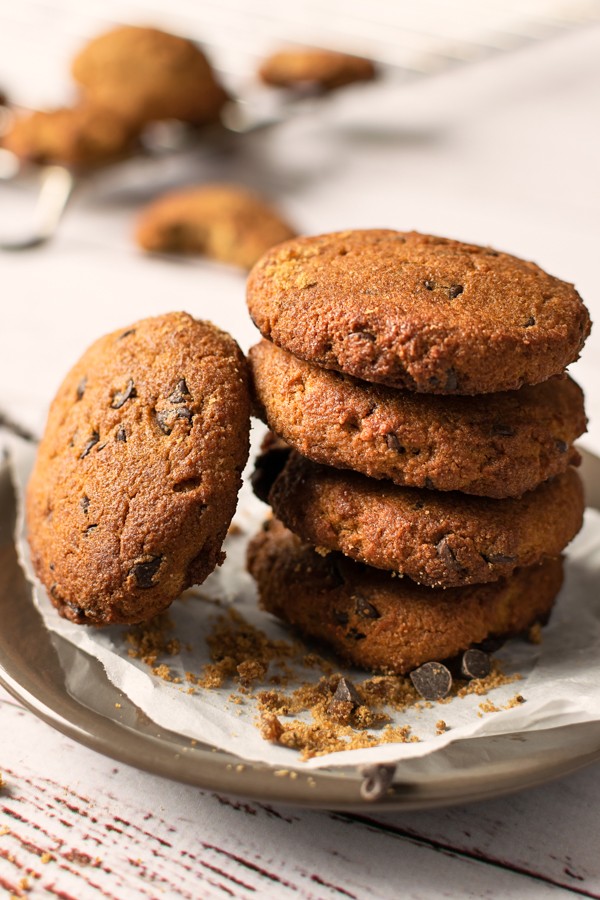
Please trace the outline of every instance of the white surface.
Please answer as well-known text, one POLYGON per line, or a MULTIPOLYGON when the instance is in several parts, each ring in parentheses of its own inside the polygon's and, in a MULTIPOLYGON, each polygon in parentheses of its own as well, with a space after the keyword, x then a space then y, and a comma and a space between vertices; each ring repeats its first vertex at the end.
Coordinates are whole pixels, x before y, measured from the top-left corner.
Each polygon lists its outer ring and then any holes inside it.
MULTIPOLYGON (((306 233, 357 226, 414 228, 490 244, 534 260, 561 277, 575 282, 597 319, 600 313, 600 290, 596 269, 598 255, 600 31, 578 33, 430 81, 398 88, 374 87, 332 101, 315 120, 292 123, 275 135, 255 136, 238 159, 212 158, 190 166, 165 166, 161 172, 113 174, 80 193, 55 244, 33 254, 0 257, 0 408, 40 429, 46 405, 66 369, 97 334, 166 309, 184 308, 232 330, 246 348, 255 337, 243 303, 244 276, 200 262, 177 263, 140 258, 130 240, 136 207, 164 185, 227 174, 270 191, 306 233)), ((600 864, 597 849, 600 768, 596 767, 559 783, 503 801, 440 813, 392 816, 376 823, 312 813, 296 814, 217 798, 115 765, 53 732, 3 697, 0 706, 0 763, 9 783, 0 800, 0 854, 0 887, 8 894, 30 867, 42 877, 29 879, 34 898, 63 890, 79 900, 103 896, 132 897, 384 897, 511 897, 600 896, 600 864), (53 854, 58 862, 41 863, 36 847, 53 854), (71 851, 88 852, 92 865, 71 851)), ((34 4, 1 2, 0 13, 23 24, 0 29, 0 82, 19 84, 31 99, 58 101, 66 81, 58 71, 68 42, 48 27, 31 32, 27 19, 34 4)), ((573 372, 585 387, 591 423, 587 445, 600 452, 600 329, 595 330, 573 372)), ((0 230, 15 227, 22 206, 22 191, 0 185, 0 230)))

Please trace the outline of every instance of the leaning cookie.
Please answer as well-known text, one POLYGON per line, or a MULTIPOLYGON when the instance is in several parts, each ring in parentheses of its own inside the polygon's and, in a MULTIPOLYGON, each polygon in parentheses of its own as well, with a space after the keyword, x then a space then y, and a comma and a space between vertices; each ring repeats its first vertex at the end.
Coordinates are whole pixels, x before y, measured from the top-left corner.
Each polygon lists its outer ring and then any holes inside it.
POLYGON ((72 74, 81 87, 86 98, 140 124, 157 120, 176 119, 195 124, 202 124, 217 121, 228 96, 217 80, 210 64, 202 51, 190 40, 153 28, 130 26, 121 26, 99 36, 89 42, 79 53, 72 64, 72 74))
POLYGON ((268 252, 252 271, 248 283, 248 304, 251 315, 264 337, 305 360, 369 381, 426 393, 449 394, 478 394, 517 389, 525 384, 536 384, 558 374, 577 358, 591 327, 588 313, 574 287, 546 273, 535 264, 491 249, 422 234, 380 230, 358 230, 295 239, 268 252))
POLYGON ((517 497, 580 460, 571 443, 586 429, 582 390, 570 379, 562 377, 516 391, 476 397, 441 397, 371 385, 300 360, 264 340, 249 351, 257 411, 273 431, 303 455, 322 464, 359 471, 371 477, 389 479, 399 485, 456 491, 496 498, 517 497))
POLYGON ((188 586, 202 582, 224 558, 221 547, 235 508, 243 468, 248 455, 249 401, 245 360, 233 339, 210 323, 197 321, 185 313, 172 313, 142 321, 103 337, 90 347, 68 375, 53 402, 28 488, 26 508, 30 548, 35 569, 60 614, 75 622, 100 625, 141 622, 164 610, 188 586))
POLYGON ((322 557, 273 519, 251 542, 248 553, 248 567, 257 584, 261 604, 263 608, 294 626, 307 637, 322 642, 347 661, 360 667, 386 673, 405 673, 428 661, 448 658, 491 636, 506 636, 519 633, 548 616, 562 583, 562 559, 548 559, 539 565, 517 570, 510 576, 489 584, 442 590, 416 585, 410 581, 361 565, 338 554, 322 557))
POLYGON ((314 85, 325 91, 330 91, 357 82, 372 80, 376 74, 375 66, 369 59, 330 50, 314 48, 291 48, 274 53, 263 61, 259 69, 259 77, 263 82, 272 86, 291 88, 307 85, 314 85))
POLYGON ((2 140, 2 146, 24 161, 42 165, 53 163, 84 168, 99 166, 127 157, 135 148, 138 129, 135 125, 112 111, 88 104, 45 111, 37 111, 15 119, 2 140))
POLYGON ((231 184, 213 184, 189 188, 166 194, 153 202, 142 211, 136 231, 136 241, 144 250, 156 252, 197 254, 205 255, 216 260, 249 269, 271 247, 292 237, 295 232, 273 207, 256 194, 240 186, 231 184))
POLYGON ((583 489, 579 475, 571 469, 517 499, 493 500, 453 492, 447 493, 398 487, 354 473, 316 465, 293 451, 268 493, 268 503, 285 526, 320 551, 338 551, 370 566, 407 576, 415 582, 433 587, 450 587, 491 582, 510 574, 518 567, 531 566, 544 558, 558 556, 582 527, 584 506, 583 489))

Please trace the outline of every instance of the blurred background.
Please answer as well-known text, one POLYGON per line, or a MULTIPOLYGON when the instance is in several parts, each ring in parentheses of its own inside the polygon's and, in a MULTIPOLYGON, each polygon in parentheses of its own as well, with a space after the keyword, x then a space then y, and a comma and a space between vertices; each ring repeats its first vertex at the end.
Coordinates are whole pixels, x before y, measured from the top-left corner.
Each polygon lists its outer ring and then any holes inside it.
MULTIPOLYGON (((72 103, 76 92, 69 71, 70 61, 87 39, 120 23, 152 25, 198 40, 231 95, 241 98, 252 129, 244 135, 216 129, 161 154, 140 156, 81 178, 55 240, 21 253, 1 251, 0 411, 35 431, 42 429, 46 405, 68 367, 97 335, 147 315, 180 308, 228 328, 246 349, 257 335, 245 311, 243 270, 197 257, 143 256, 132 236, 141 207, 170 188, 227 180, 261 192, 301 234, 359 227, 413 229, 493 246, 532 260, 562 279, 574 282, 596 318, 600 320, 600 289, 596 275, 600 229, 600 101, 600 2, 537 0, 369 0, 297 0, 293 5, 269 0, 151 0, 0 0, 0 88, 17 107, 36 109, 72 103), (324 47, 368 57, 378 64, 378 79, 327 93, 276 90, 260 84, 255 74, 263 57, 287 44, 324 47)), ((37 187, 36 174, 0 181, 0 237, 26 231, 37 187)), ((600 325, 572 372, 586 389, 591 431, 583 443, 600 454, 600 325)))

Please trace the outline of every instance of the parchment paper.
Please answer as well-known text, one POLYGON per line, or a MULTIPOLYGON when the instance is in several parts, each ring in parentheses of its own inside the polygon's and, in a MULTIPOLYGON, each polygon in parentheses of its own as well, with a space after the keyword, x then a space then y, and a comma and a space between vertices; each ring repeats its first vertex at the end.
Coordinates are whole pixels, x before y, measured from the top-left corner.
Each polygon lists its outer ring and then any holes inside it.
MULTIPOLYGON (((202 585, 172 605, 169 615, 174 622, 173 636, 181 638, 182 653, 164 659, 173 673, 183 679, 180 685, 156 677, 142 661, 128 657, 124 626, 95 629, 72 624, 58 616, 32 572, 21 504, 16 538, 20 561, 33 588, 33 596, 48 627, 102 662, 109 679, 158 725, 252 760, 276 765, 312 768, 396 761, 424 756, 458 739, 527 731, 600 720, 600 513, 588 509, 583 530, 569 548, 565 583, 548 626, 544 629, 542 645, 533 645, 519 639, 511 640, 496 654, 507 674, 519 672, 523 680, 494 689, 485 697, 471 695, 427 708, 392 714, 392 725, 410 725, 419 743, 396 743, 367 749, 338 752, 300 762, 298 752, 265 742, 256 726, 258 711, 255 702, 247 698, 240 706, 230 701, 235 684, 209 690, 200 688, 190 696, 184 674, 189 671, 199 674, 210 659, 203 636, 229 605, 272 638, 292 639, 290 632, 257 607, 254 586, 244 567, 245 544, 266 517, 266 507, 254 498, 248 485, 244 484, 235 520, 243 533, 226 539, 227 562, 202 585), (518 692, 526 701, 508 710, 500 709, 518 692), (491 701, 500 712, 482 712, 481 701, 491 701), (449 729, 438 736, 435 725, 442 718, 449 729)), ((17 494, 20 502, 34 457, 34 448, 19 441, 9 440, 9 453, 17 494)), ((318 672, 299 670, 299 681, 318 679, 318 672)), ((364 679, 366 674, 340 669, 354 681, 364 679)))

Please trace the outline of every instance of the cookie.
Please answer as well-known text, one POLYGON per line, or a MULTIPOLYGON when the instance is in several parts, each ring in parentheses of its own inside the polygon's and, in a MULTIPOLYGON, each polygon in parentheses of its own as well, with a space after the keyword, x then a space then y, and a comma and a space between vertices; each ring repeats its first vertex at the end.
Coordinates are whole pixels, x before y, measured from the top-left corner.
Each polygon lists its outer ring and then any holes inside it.
POLYGON ((252 271, 248 283, 248 305, 252 317, 263 336, 305 360, 373 382, 425 393, 472 394, 505 391, 540 382, 560 372, 577 358, 590 329, 589 315, 574 287, 542 271, 537 265, 491 249, 426 235, 385 230, 361 230, 295 239, 268 252, 252 271))
POLYGON ((527 386, 518 391, 471 397, 441 397, 371 385, 300 360, 264 340, 249 351, 257 410, 269 427, 304 456, 322 464, 359 471, 374 478, 387 478, 400 485, 462 492, 496 498, 516 497, 578 462, 579 456, 571 444, 586 428, 582 391, 571 379, 559 376, 537 386, 527 386))
POLYGON ((449 587, 490 582, 511 574, 515 568, 533 565, 546 557, 557 557, 582 527, 584 506, 583 487, 578 475, 573 468, 517 499, 493 500, 453 492, 447 493, 399 487, 354 473, 315 464, 292 451, 268 494, 268 501, 277 517, 292 531, 321 552, 336 551, 370 566, 408 576, 415 582, 433 587, 449 587))
POLYGON ((325 91, 333 90, 356 82, 372 80, 376 74, 375 66, 369 59, 330 50, 314 48, 285 49, 275 53, 263 61, 258 72, 260 79, 265 83, 272 86, 291 88, 307 85, 315 85, 325 91))
POLYGON ((146 251, 201 254, 222 262, 248 269, 272 246, 288 239, 295 233, 275 209, 254 193, 240 186, 223 184, 193 187, 170 193, 160 197, 144 209, 139 220, 136 235, 136 242, 146 251))
POLYGON ((24 161, 42 165, 54 163, 77 167, 92 167, 102 165, 128 156, 134 150, 138 129, 132 123, 109 110, 86 104, 78 106, 44 111, 37 111, 15 119, 2 141, 3 146, 24 161))
POLYGON ((72 64, 72 74, 83 90, 86 98, 140 124, 157 120, 176 119, 195 124, 201 124, 218 121, 221 109, 229 97, 217 81, 211 66, 203 52, 191 41, 154 28, 121 26, 99 36, 89 42, 79 53, 72 64))
POLYGON ((27 518, 30 548, 35 569, 60 614, 74 622, 98 625, 141 622, 164 610, 188 586, 201 583, 224 558, 221 547, 234 511, 249 442, 249 398, 245 360, 234 340, 208 322, 197 321, 185 313, 172 313, 142 321, 101 338, 86 351, 64 380, 52 405, 27 492, 27 518))
POLYGON ((538 565, 517 570, 510 576, 488 584, 446 589, 429 588, 362 565, 337 554, 323 557, 273 519, 250 543, 248 553, 248 567, 257 584, 260 601, 263 608, 294 626, 307 637, 322 642, 350 664, 384 673, 405 673, 428 661, 449 658, 490 636, 505 636, 519 633, 548 616, 562 582, 562 559, 551 558, 538 565))

